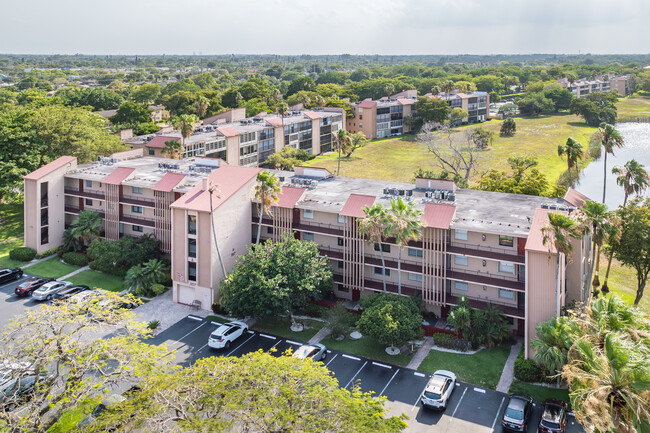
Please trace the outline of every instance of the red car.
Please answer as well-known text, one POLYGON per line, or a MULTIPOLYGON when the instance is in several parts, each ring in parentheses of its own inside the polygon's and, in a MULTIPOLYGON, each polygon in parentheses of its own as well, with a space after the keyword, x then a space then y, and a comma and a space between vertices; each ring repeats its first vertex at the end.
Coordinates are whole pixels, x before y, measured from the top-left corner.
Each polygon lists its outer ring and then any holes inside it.
POLYGON ((19 285, 15 289, 15 294, 20 297, 25 296, 31 296, 32 292, 40 287, 44 284, 48 282, 54 281, 54 279, 50 278, 33 277, 25 281, 19 285))
POLYGON ((568 405, 563 401, 552 399, 547 399, 544 403, 544 408, 538 427, 538 432, 545 433, 564 433, 566 428, 568 413, 568 405))

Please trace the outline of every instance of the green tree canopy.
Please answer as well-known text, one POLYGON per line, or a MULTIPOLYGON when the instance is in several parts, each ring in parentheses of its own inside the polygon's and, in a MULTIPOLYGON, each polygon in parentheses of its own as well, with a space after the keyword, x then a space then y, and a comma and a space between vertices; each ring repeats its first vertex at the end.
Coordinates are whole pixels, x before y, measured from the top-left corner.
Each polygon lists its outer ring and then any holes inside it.
POLYGON ((360 303, 363 308, 363 313, 357 323, 357 327, 362 334, 370 336, 382 344, 388 346, 399 346, 420 335, 421 331, 422 317, 416 304, 412 298, 382 293, 360 299, 360 303))
POLYGON ((126 101, 117 110, 116 114, 109 119, 113 123, 147 123, 151 121, 151 110, 145 106, 131 101, 126 101))

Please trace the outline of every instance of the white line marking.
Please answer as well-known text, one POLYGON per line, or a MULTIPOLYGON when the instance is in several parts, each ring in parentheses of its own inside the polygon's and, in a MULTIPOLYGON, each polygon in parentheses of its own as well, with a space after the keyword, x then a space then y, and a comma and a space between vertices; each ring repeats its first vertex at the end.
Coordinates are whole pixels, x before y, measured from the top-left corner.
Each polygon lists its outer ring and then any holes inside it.
POLYGON ((575 414, 573 412, 569 412, 568 415, 574 417, 575 417, 575 414))
POLYGON ((391 378, 382 390, 380 394, 379 393, 380 398, 384 393, 387 388, 392 381, 400 370, 399 367, 395 372, 391 378))
POLYGON ((209 322, 204 322, 198 326, 191 331, 186 334, 178 340, 176 341, 179 342, 180 342, 185 338, 203 326, 209 322))
POLYGON ((372 362, 373 365, 389 369, 392 369, 392 367, 388 365, 383 364, 375 362, 372 362))
POLYGON ((254 334, 254 331, 250 330, 246 331, 249 333, 247 334, 254 334))
POLYGON ((270 351, 275 348, 281 341, 282 340, 278 340, 268 351, 268 352, 272 352, 270 351))
POLYGON ((479 388, 475 387, 472 389, 476 392, 482 393, 485 394, 487 390, 479 388))
POLYGON ((208 344, 207 342, 206 344, 202 346, 202 347, 197 350, 197 352, 198 352, 205 348, 208 344))
POLYGON ((211 321, 211 324, 219 326, 223 324, 219 322, 217 322, 211 321))
POLYGON ((451 419, 455 416, 455 414, 463 399, 468 388, 465 388, 465 389, 462 395, 453 412, 451 416, 450 421, 451 423, 451 419))
POLYGON ((241 344, 238 346, 232 351, 225 356, 229 356, 236 351, 240 347, 247 342, 256 335, 253 335, 251 336, 241 344))
POLYGON ((336 354, 325 364, 326 368, 329 364, 330 363, 339 355, 337 354, 336 354))
POLYGON ((265 334, 260 333, 259 335, 262 337, 269 339, 273 339, 273 340, 277 339, 276 337, 265 334))
POLYGON ((203 321, 203 319, 199 317, 191 315, 188 315, 187 318, 189 318, 193 320, 199 321, 203 321))
POLYGON ((494 419, 491 429, 494 430, 495 425, 499 416, 499 415, 501 408, 502 407, 505 400, 505 398, 503 397, 497 412, 494 419))
POLYGON ((418 406, 425 391, 427 386, 428 386, 428 383, 427 383, 422 390, 419 395, 416 401, 411 410, 411 412, 418 406))
POLYGON ((288 343, 292 345, 296 345, 300 346, 303 344, 301 343, 289 340, 284 340, 288 343))
POLYGON ((361 359, 350 355, 344 354, 342 354, 342 358, 343 357, 357 361, 360 361, 361 359))
POLYGON ((417 372, 412 373, 416 376, 421 377, 425 377, 425 374, 423 373, 417 372))
POLYGON ((460 383, 456 382, 455 386, 458 387, 460 386, 460 383))
MULTIPOLYGON (((356 377, 358 375, 368 362, 369 361, 366 361, 350 380, 345 387, 346 388, 348 388, 353 381, 356 377)), ((344 354, 343 356, 345 356, 344 354)))

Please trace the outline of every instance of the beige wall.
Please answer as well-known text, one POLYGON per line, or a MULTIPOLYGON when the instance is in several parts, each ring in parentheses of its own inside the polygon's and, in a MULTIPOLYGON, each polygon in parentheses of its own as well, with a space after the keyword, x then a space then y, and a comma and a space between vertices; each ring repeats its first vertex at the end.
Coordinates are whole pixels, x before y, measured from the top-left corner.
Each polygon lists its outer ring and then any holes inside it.
POLYGON ((239 136, 233 137, 226 137, 226 162, 231 165, 239 166, 239 157, 240 159, 239 150, 239 136))

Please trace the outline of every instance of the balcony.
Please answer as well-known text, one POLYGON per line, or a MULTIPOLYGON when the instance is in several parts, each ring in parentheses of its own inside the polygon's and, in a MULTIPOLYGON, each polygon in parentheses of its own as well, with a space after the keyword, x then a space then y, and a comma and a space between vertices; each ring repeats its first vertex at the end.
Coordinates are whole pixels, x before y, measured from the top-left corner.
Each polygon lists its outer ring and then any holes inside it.
POLYGON ((447 245, 447 252, 454 254, 456 254, 486 258, 496 260, 512 262, 520 264, 525 264, 525 256, 516 254, 514 253, 516 251, 478 245, 474 245, 452 242, 447 245))
MULTIPOLYGON (((520 307, 512 304, 508 304, 501 302, 490 300, 474 298, 467 296, 465 296, 470 306, 477 309, 485 309, 488 304, 498 305, 505 315, 517 318, 524 319, 525 317, 525 311, 524 307, 520 307)), ((449 293, 446 293, 446 303, 450 305, 457 305, 460 297, 449 293)))
POLYGON ((294 230, 311 232, 316 233, 332 235, 342 237, 343 233, 342 226, 333 225, 329 224, 313 223, 308 223, 303 220, 299 223, 294 223, 292 227, 294 230))
POLYGON ((91 198, 103 200, 105 199, 105 193, 98 191, 86 190, 82 191, 77 188, 69 187, 64 187, 64 194, 70 195, 87 198, 91 198))
POLYGON ((155 206, 155 200, 153 199, 142 197, 126 195, 122 195, 119 199, 120 203, 154 208, 155 206))
POLYGON ((120 222, 149 227, 155 227, 155 220, 151 218, 144 217, 132 215, 122 215, 120 218, 120 222))
POLYGON ((519 281, 516 277, 510 277, 503 275, 498 275, 475 271, 452 269, 447 269, 446 274, 447 278, 456 280, 465 281, 482 285, 486 285, 520 291, 525 291, 525 284, 523 281, 519 281))
MULTIPOLYGON (((408 296, 415 295, 421 291, 421 286, 415 287, 409 284, 413 282, 405 282, 403 278, 402 285, 402 289, 401 294, 408 296)), ((365 288, 376 291, 383 291, 383 284, 382 280, 380 280, 365 278, 364 283, 365 288)), ((387 281, 386 288, 387 292, 394 293, 398 293, 398 285, 394 283, 387 281)), ((333 280, 334 282, 343 284, 343 275, 334 273, 333 276, 333 280)))
MULTIPOLYGON (((76 206, 68 205, 66 204, 64 209, 65 213, 68 213, 78 215, 82 209, 76 206)), ((90 209, 84 209, 82 210, 87 210, 95 212, 99 214, 101 218, 105 218, 105 214, 103 210, 88 208, 90 209)))

